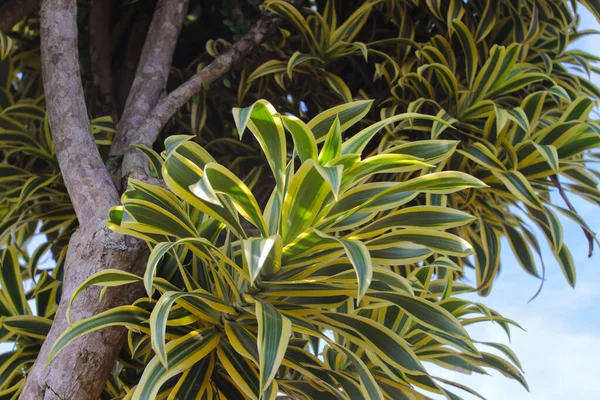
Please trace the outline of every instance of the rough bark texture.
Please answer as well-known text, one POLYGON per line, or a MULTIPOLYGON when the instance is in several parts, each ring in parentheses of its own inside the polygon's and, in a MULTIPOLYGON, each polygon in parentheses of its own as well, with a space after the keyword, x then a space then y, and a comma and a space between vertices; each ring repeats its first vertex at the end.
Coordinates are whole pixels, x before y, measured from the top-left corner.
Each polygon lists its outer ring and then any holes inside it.
POLYGON ((149 112, 156 106, 160 97, 165 91, 168 76, 176 43, 183 23, 183 19, 188 5, 188 0, 159 0, 154 13, 142 52, 134 81, 128 96, 124 111, 119 124, 117 133, 110 150, 110 156, 122 156, 131 143, 131 134, 141 126, 149 112))
MULTIPOLYGON (((147 261, 146 245, 138 240, 117 234, 100 225, 86 229, 80 228, 71 238, 67 255, 63 285, 63 295, 51 329, 29 374, 20 399, 25 400, 98 400, 111 371, 115 360, 126 338, 126 329, 121 327, 108 328, 88 334, 72 342, 46 367, 46 361, 50 350, 55 341, 68 326, 65 315, 69 299, 77 286, 89 276, 104 269, 115 267, 142 275, 147 261)), ((143 293, 143 287, 134 287, 109 289, 99 302, 99 288, 94 287, 86 290, 77 298, 71 310, 72 321, 77 321, 123 304, 130 304, 143 293)))
MULTIPOLYGON (((101 159, 92 137, 80 79, 77 46, 76 0, 45 0, 42 6, 41 39, 44 86, 53 140, 64 180, 81 226, 71 239, 66 259, 62 298, 52 327, 31 370, 20 398, 26 400, 49 399, 98 399, 103 389, 119 350, 125 338, 125 329, 120 327, 110 328, 82 337, 68 346, 46 367, 48 353, 57 338, 67 327, 65 312, 70 297, 77 286, 93 273, 109 268, 117 268, 141 274, 146 264, 147 250, 143 242, 111 232, 103 226, 109 207, 119 204, 119 196, 101 159)), ((92 288, 85 291, 75 302, 72 315, 74 322, 116 306, 129 303, 141 294, 141 288, 130 290, 110 290, 99 302, 98 289, 92 288)))
MULTIPOLYGON (((210 84, 229 72, 253 50, 264 41, 267 36, 274 32, 279 25, 280 19, 269 13, 265 13, 261 19, 255 23, 249 31, 226 51, 207 66, 160 101, 149 114, 144 123, 135 131, 131 131, 127 134, 129 143, 150 146, 154 143, 160 131, 172 116, 194 96, 199 93, 205 86, 210 84)), ((131 172, 142 175, 139 171, 145 171, 147 167, 147 161, 138 151, 130 147, 122 147, 122 151, 126 151, 122 166, 122 175, 127 176, 131 172)))
POLYGON ((41 0, 9 0, 5 5, 0 8, 0 32, 6 32, 12 29, 12 27, 39 6, 41 0))
POLYGON ((80 75, 77 41, 76 8, 76 0, 49 0, 42 3, 41 42, 44 88, 54 145, 63 178, 81 226, 88 226, 106 218, 109 208, 119 203, 119 195, 110 178, 94 142, 86 109, 80 75))
POLYGON ((110 26, 110 16, 112 8, 112 0, 92 0, 90 16, 90 61, 94 84, 99 94, 100 110, 102 115, 111 115, 115 124, 118 118, 113 91, 113 84, 111 66, 112 52, 110 26))

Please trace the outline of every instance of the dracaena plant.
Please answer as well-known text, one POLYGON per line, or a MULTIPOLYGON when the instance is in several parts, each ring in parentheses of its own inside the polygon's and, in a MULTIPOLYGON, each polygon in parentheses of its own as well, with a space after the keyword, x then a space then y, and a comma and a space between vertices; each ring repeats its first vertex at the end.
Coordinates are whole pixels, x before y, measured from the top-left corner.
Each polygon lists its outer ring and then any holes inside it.
MULTIPOLYGON (((596 238, 584 219, 571 205, 569 197, 578 196, 595 204, 599 204, 598 173, 594 166, 595 155, 588 152, 600 145, 598 121, 590 114, 600 91, 589 79, 590 73, 598 71, 598 57, 583 51, 569 49, 568 45, 596 31, 578 29, 577 3, 587 6, 598 18, 600 10, 595 2, 460 1, 420 1, 396 0, 344 2, 344 7, 332 0, 317 2, 319 6, 299 11, 282 0, 270 0, 264 6, 285 19, 292 34, 286 41, 300 41, 301 46, 281 47, 286 56, 260 66, 248 73, 249 79, 241 79, 239 93, 250 92, 250 86, 257 87, 261 96, 273 99, 288 93, 292 109, 300 108, 309 113, 319 109, 333 98, 344 99, 374 97, 381 118, 409 111, 435 115, 449 123, 445 124, 430 120, 401 121, 387 127, 384 136, 367 150, 384 154, 400 144, 431 139, 457 140, 459 150, 438 167, 468 173, 481 178, 491 188, 470 190, 437 197, 433 200, 471 213, 479 220, 455 232, 474 244, 477 255, 473 266, 467 259, 456 262, 476 268, 476 287, 481 295, 489 294, 500 267, 500 237, 506 237, 523 270, 543 281, 544 268, 539 241, 532 232, 532 224, 541 230, 570 285, 576 285, 576 270, 569 250, 563 243, 558 213, 580 225, 592 251, 596 238), (552 191, 564 199, 565 207, 550 198, 552 191)), ((412 175, 403 173, 396 177, 401 182, 412 175)))
POLYGON ((306 123, 294 116, 278 114, 268 102, 261 100, 246 109, 234 109, 234 118, 240 134, 249 129, 262 148, 274 177, 274 189, 262 208, 252 190, 253 183, 245 182, 220 164, 188 136, 169 136, 162 156, 145 147, 152 168, 169 189, 131 180, 119 206, 112 209, 108 224, 112 230, 145 239, 152 250, 143 276, 108 269, 88 278, 74 293, 71 302, 86 288, 93 285, 107 287, 142 282, 147 295, 131 305, 118 307, 72 324, 56 342, 49 357, 54 357, 72 340, 88 332, 115 325, 129 327, 128 340, 112 379, 122 396, 133 399, 169 398, 228 398, 273 399, 281 392, 293 398, 387 399, 420 396, 415 387, 456 398, 444 385, 461 385, 430 376, 421 362, 429 361, 444 367, 484 373, 482 367, 491 367, 525 384, 515 355, 506 347, 489 343, 506 354, 512 362, 476 348, 463 325, 494 319, 507 329, 512 322, 485 307, 452 297, 453 277, 461 269, 447 257, 464 257, 474 252, 468 242, 446 231, 473 221, 471 214, 438 205, 413 205, 416 198, 486 187, 479 179, 454 171, 430 172, 454 152, 457 142, 429 141, 392 147, 388 153, 362 158, 363 149, 380 129, 401 120, 438 119, 427 115, 400 114, 369 126, 344 141, 344 133, 369 111, 370 101, 351 102, 326 111, 306 123), (364 183, 376 175, 413 171, 416 175, 409 180, 364 183), (405 278, 389 267, 416 263, 422 266, 405 278), (288 152, 286 130, 292 138, 293 152, 288 152))

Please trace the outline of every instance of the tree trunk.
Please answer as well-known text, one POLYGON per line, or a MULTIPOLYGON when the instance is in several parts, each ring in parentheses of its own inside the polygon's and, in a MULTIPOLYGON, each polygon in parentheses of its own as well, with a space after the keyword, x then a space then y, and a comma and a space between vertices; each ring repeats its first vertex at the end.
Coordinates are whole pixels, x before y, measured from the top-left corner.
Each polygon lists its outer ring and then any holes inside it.
MULTIPOLYGON (((69 300, 76 287, 88 277, 93 274, 107 268, 117 268, 141 275, 145 269, 147 258, 146 244, 138 240, 117 234, 104 227, 92 227, 87 230, 81 228, 71 237, 65 266, 62 298, 51 329, 44 343, 37 359, 29 374, 20 399, 27 400, 41 399, 48 400, 70 399, 83 400, 95 400, 99 398, 109 377, 115 360, 126 338, 126 329, 122 327, 112 327, 88 334, 71 343, 46 367, 47 358, 52 345, 68 325, 65 315, 69 300)), ((139 285, 127 289, 117 288, 109 289, 99 302, 100 289, 95 287, 85 290, 75 301, 71 309, 71 315, 74 322, 117 306, 130 303, 143 294, 143 287, 139 285)))
MULTIPOLYGON (((104 224, 109 208, 119 204, 119 195, 113 184, 94 143, 86 110, 80 77, 77 43, 76 0, 45 0, 42 5, 41 38, 44 87, 53 140, 63 178, 81 226, 70 240, 65 267, 62 298, 52 327, 31 370, 20 398, 25 400, 44 399, 98 399, 112 368, 114 361, 125 338, 125 328, 119 327, 111 328, 81 337, 68 346, 46 367, 48 353, 55 341, 68 326, 65 315, 69 299, 77 286, 92 274, 107 268, 116 268, 140 274, 145 267, 147 254, 146 244, 141 241, 111 232, 104 224)), ((71 312, 75 321, 123 304, 131 303, 142 291, 140 286, 137 290, 109 290, 100 302, 98 288, 87 289, 75 302, 71 312)))

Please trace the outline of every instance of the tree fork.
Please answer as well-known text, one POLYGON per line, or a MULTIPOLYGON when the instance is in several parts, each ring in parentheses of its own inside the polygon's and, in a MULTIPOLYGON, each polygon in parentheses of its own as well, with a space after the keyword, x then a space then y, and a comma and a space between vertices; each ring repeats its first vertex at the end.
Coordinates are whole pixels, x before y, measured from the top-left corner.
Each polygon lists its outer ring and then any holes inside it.
MULTIPOLYGON (((224 52, 204 68, 163 98, 149 113, 143 124, 139 128, 128 135, 129 143, 150 146, 155 142, 161 130, 171 117, 189 101, 192 97, 229 72, 258 46, 264 42, 280 25, 281 19, 273 14, 265 11, 260 19, 252 26, 250 30, 224 52)), ((126 151, 121 170, 122 177, 132 176, 138 178, 146 175, 146 159, 133 147, 121 147, 121 151, 126 151)))
MULTIPOLYGON (((20 396, 23 400, 48 399, 98 399, 125 338, 126 329, 121 327, 108 328, 76 340, 46 366, 48 353, 55 341, 68 326, 65 315, 69 300, 76 287, 92 274, 107 268, 115 268, 140 273, 145 268, 147 249, 142 241, 111 232, 104 224, 109 208, 120 203, 118 193, 104 165, 93 139, 87 114, 80 77, 77 41, 76 0, 45 0, 42 5, 41 22, 41 42, 44 86, 53 141, 64 181, 74 206, 80 227, 71 239, 66 259, 62 298, 51 329, 28 376, 26 384, 20 396)), ((72 310, 74 320, 85 318, 119 305, 129 303, 141 294, 141 287, 137 290, 109 290, 100 302, 98 287, 87 290, 77 299, 72 310)))

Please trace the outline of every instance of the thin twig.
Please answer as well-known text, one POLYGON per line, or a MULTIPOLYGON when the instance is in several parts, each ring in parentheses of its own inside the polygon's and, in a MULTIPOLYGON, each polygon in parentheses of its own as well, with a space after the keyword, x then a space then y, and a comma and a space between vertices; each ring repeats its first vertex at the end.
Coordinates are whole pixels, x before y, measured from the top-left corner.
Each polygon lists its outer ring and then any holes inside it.
MULTIPOLYGON (((554 185, 558 190, 559 193, 566 204, 570 211, 577 213, 574 207, 570 201, 559 180, 558 175, 550 175, 550 179, 554 185)), ((588 257, 591 257, 593 255, 594 243, 594 236, 583 227, 582 228, 583 232, 585 236, 588 241, 589 250, 588 251, 588 257)))

